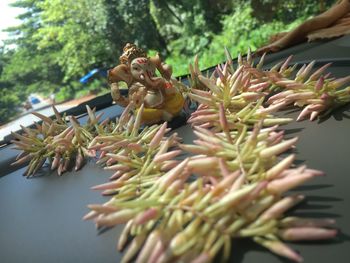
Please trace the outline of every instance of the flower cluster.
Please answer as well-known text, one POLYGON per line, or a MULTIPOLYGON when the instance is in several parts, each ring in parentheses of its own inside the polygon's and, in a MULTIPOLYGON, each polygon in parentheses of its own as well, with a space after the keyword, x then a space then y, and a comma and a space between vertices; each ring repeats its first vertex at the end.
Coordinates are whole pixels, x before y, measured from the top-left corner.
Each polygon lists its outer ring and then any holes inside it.
MULTIPOLYGON (((224 67, 218 67, 214 75, 209 78, 202 76, 196 65, 190 67, 192 74, 192 87, 188 97, 200 104, 189 120, 197 137, 192 144, 179 144, 177 139, 170 143, 173 137, 163 138, 165 123, 158 131, 144 151, 137 156, 128 154, 126 159, 107 153, 108 161, 118 162, 118 179, 109 183, 93 187, 93 189, 114 191, 110 200, 103 204, 92 204, 88 206, 91 210, 83 219, 93 219, 98 227, 109 227, 126 223, 118 244, 118 249, 122 250, 130 242, 122 262, 128 262, 136 257, 136 262, 213 262, 222 250, 222 260, 229 260, 232 238, 249 237, 272 252, 298 262, 302 261, 302 257, 284 242, 292 241, 328 239, 334 237, 337 233, 332 219, 317 219, 286 216, 285 212, 299 203, 305 198, 301 195, 288 195, 288 191, 311 179, 323 175, 321 171, 293 165, 295 154, 291 153, 297 141, 297 137, 286 139, 283 130, 278 125, 290 122, 291 119, 276 117, 273 113, 289 104, 283 99, 266 107, 267 95, 274 89, 282 89, 286 81, 275 77, 286 78, 294 69, 288 66, 288 60, 282 65, 267 71, 261 70, 262 61, 255 68, 248 54, 247 60, 240 59, 238 68, 234 70, 230 58, 224 67), (162 169, 165 165, 170 169, 162 169)), ((334 107, 330 104, 326 107, 334 107)))
POLYGON ((42 120, 41 124, 35 123, 35 128, 30 128, 22 127, 24 134, 12 133, 17 140, 11 140, 16 146, 15 148, 22 151, 17 157, 16 161, 13 165, 30 162, 24 175, 28 177, 32 176, 48 161, 52 170, 57 169, 58 175, 61 175, 75 165, 75 170, 79 170, 83 165, 86 157, 94 157, 96 153, 88 148, 89 142, 99 133, 109 129, 108 120, 98 123, 102 116, 102 114, 95 116, 95 110, 92 110, 87 106, 89 118, 86 124, 82 126, 74 116, 61 116, 53 105, 55 116, 54 120, 36 112, 31 113, 42 120))
POLYGON ((299 138, 285 138, 284 130, 280 126, 294 119, 277 117, 276 112, 286 107, 295 106, 303 108, 297 120, 307 118, 313 120, 350 101, 350 87, 342 88, 350 78, 335 79, 324 73, 329 64, 312 73, 315 62, 303 66, 294 75, 297 65, 289 66, 292 57, 268 70, 263 70, 264 55, 255 66, 251 53, 245 58, 239 55, 237 69, 233 65, 232 59, 226 50, 227 62, 223 65, 218 65, 211 77, 203 76, 198 67, 198 59, 190 66, 191 84, 185 95, 199 105, 188 120, 196 137, 192 144, 181 144, 181 140, 176 133, 170 133, 166 123, 142 127, 143 104, 137 110, 133 104, 128 105, 116 123, 111 123, 107 120, 99 123, 100 116, 95 116, 94 111, 87 107, 89 119, 84 127, 73 117, 61 117, 55 109, 56 119, 51 119, 34 112, 43 121, 41 125, 36 124, 36 129, 24 128, 24 135, 14 134, 16 147, 22 150, 16 163, 30 161, 26 174, 31 177, 48 159, 53 169, 58 168, 58 175, 66 171, 74 159, 76 170, 81 167, 86 156, 99 156, 97 163, 114 173, 108 182, 91 188, 111 197, 105 204, 88 204, 90 211, 82 219, 94 221, 98 227, 111 227, 121 223, 126 225, 119 239, 118 249, 123 250, 128 244, 128 248, 124 255, 123 262, 128 262, 136 258, 136 262, 191 262, 195 263, 212 262, 218 257, 220 250, 223 260, 229 260, 232 239, 248 237, 273 252, 297 262, 302 262, 302 257, 285 243, 289 241, 328 239, 336 236, 337 232, 334 228, 335 220, 329 219, 300 218, 284 215, 288 210, 304 200, 302 195, 290 195, 287 191, 324 174, 320 171, 294 164, 295 156, 293 149, 299 138))

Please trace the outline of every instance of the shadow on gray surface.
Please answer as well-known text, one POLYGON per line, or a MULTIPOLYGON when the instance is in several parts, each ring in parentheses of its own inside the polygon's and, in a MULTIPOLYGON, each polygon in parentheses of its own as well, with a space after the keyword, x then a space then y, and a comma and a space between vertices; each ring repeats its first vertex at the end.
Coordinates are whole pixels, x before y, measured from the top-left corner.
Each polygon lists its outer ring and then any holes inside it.
POLYGON ((305 203, 298 208, 298 209, 302 210, 306 209, 304 210, 312 209, 310 210, 318 209, 322 210, 323 209, 328 209, 332 208, 332 205, 316 204, 311 204, 310 202, 306 201, 306 203, 305 203))
POLYGON ((321 117, 318 122, 320 124, 328 120, 332 117, 336 120, 338 121, 342 121, 344 119, 350 119, 350 103, 345 105, 344 105, 335 110, 329 114, 326 115, 321 117))
MULTIPOLYGON (((262 253, 263 252, 267 250, 265 249, 254 242, 250 239, 243 238, 245 239, 233 240, 232 242, 231 249, 232 253, 229 262, 236 262, 238 263, 243 262, 246 253, 252 251, 258 251, 262 253)), ((215 260, 214 262, 220 262, 215 260)))
POLYGON ((101 226, 103 227, 98 227, 97 230, 97 235, 100 235, 105 233, 110 230, 114 228, 115 227, 111 227, 101 226))
POLYGON ((342 215, 334 213, 324 212, 314 212, 310 211, 306 212, 301 212, 297 211, 299 212, 291 212, 290 214, 288 213, 289 216, 293 216, 307 218, 341 218, 342 216, 342 215))
POLYGON ((50 166, 48 163, 45 163, 35 174, 29 177, 26 178, 28 179, 32 179, 48 176, 57 175, 57 172, 55 171, 51 171, 50 166))
POLYGON ((333 185, 329 184, 316 184, 312 185, 303 185, 297 187, 297 188, 290 190, 293 191, 306 191, 317 190, 327 188, 333 187, 333 185))
POLYGON ((340 230, 339 231, 337 237, 339 239, 345 242, 346 240, 346 242, 350 242, 350 235, 345 233, 340 230))
POLYGON ((288 129, 284 129, 284 134, 287 135, 299 133, 306 128, 286 128, 288 129))
POLYGON ((335 120, 340 121, 344 119, 350 119, 350 114, 349 116, 350 112, 350 104, 349 104, 342 106, 342 107, 335 111, 332 115, 333 116, 335 120), (348 112, 349 114, 347 114, 348 112))
POLYGON ((285 114, 290 114, 298 112, 302 111, 301 110, 301 108, 297 107, 292 107, 294 108, 287 109, 285 112, 285 114))
POLYGON ((324 196, 320 196, 308 195, 307 198, 308 201, 312 201, 329 202, 337 202, 344 201, 344 199, 336 197, 324 196))
POLYGON ((297 166, 301 166, 299 165, 305 164, 306 160, 298 159, 297 158, 294 162, 294 164, 297 166))

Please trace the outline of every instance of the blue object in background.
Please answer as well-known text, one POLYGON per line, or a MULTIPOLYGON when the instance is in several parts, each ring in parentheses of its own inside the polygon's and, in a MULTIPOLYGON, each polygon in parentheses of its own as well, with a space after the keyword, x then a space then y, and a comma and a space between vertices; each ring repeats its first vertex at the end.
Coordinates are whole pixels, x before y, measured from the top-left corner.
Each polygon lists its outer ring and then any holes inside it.
POLYGON ((30 99, 30 103, 32 104, 36 104, 40 103, 40 100, 39 99, 35 97, 31 97, 30 99))
POLYGON ((94 76, 95 78, 97 74, 103 77, 107 77, 107 69, 98 69, 96 68, 94 69, 89 72, 78 81, 83 84, 87 84, 94 76))

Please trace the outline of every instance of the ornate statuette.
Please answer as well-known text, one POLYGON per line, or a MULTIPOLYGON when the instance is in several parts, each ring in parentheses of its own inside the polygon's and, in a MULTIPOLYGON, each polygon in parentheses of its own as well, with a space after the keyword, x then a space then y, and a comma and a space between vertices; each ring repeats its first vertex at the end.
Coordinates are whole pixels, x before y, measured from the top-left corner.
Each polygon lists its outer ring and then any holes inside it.
POLYGON ((172 72, 172 67, 162 62, 158 54, 153 57, 148 57, 145 51, 133 44, 127 43, 123 50, 123 53, 120 57, 121 64, 108 71, 108 81, 111 87, 111 92, 113 100, 119 105, 124 107, 131 102, 138 108, 144 103, 144 110, 142 116, 142 121, 147 124, 156 123, 162 120, 168 121, 180 113, 184 103, 184 98, 176 86, 177 81, 171 78, 172 72), (119 89, 119 82, 125 82, 128 88, 128 98, 121 96, 119 89), (159 72, 160 76, 156 76, 156 70, 159 72))

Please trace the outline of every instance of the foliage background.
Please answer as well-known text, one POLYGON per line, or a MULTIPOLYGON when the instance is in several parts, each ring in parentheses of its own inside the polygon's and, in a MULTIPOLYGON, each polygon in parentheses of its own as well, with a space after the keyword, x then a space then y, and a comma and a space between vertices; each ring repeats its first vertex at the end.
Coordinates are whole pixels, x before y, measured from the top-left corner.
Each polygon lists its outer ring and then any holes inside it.
POLYGON ((238 52, 245 52, 248 46, 253 50, 265 43, 273 33, 289 30, 305 19, 322 11, 335 1, 296 0, 165 0, 16 0, 12 6, 23 8, 23 12, 19 17, 21 25, 7 29, 10 36, 0 48, 0 125, 17 115, 21 105, 30 93, 38 93, 45 96, 55 93, 57 102, 72 98, 82 96, 90 92, 98 93, 109 92, 104 77, 97 77, 86 85, 79 83, 79 79, 94 68, 107 69, 118 63, 118 58, 126 42, 133 42, 152 53, 158 50, 168 63, 173 66, 175 76, 186 74, 188 65, 197 53, 200 58, 200 67, 204 69, 222 62, 224 58, 223 47, 226 46, 235 57, 238 52))

